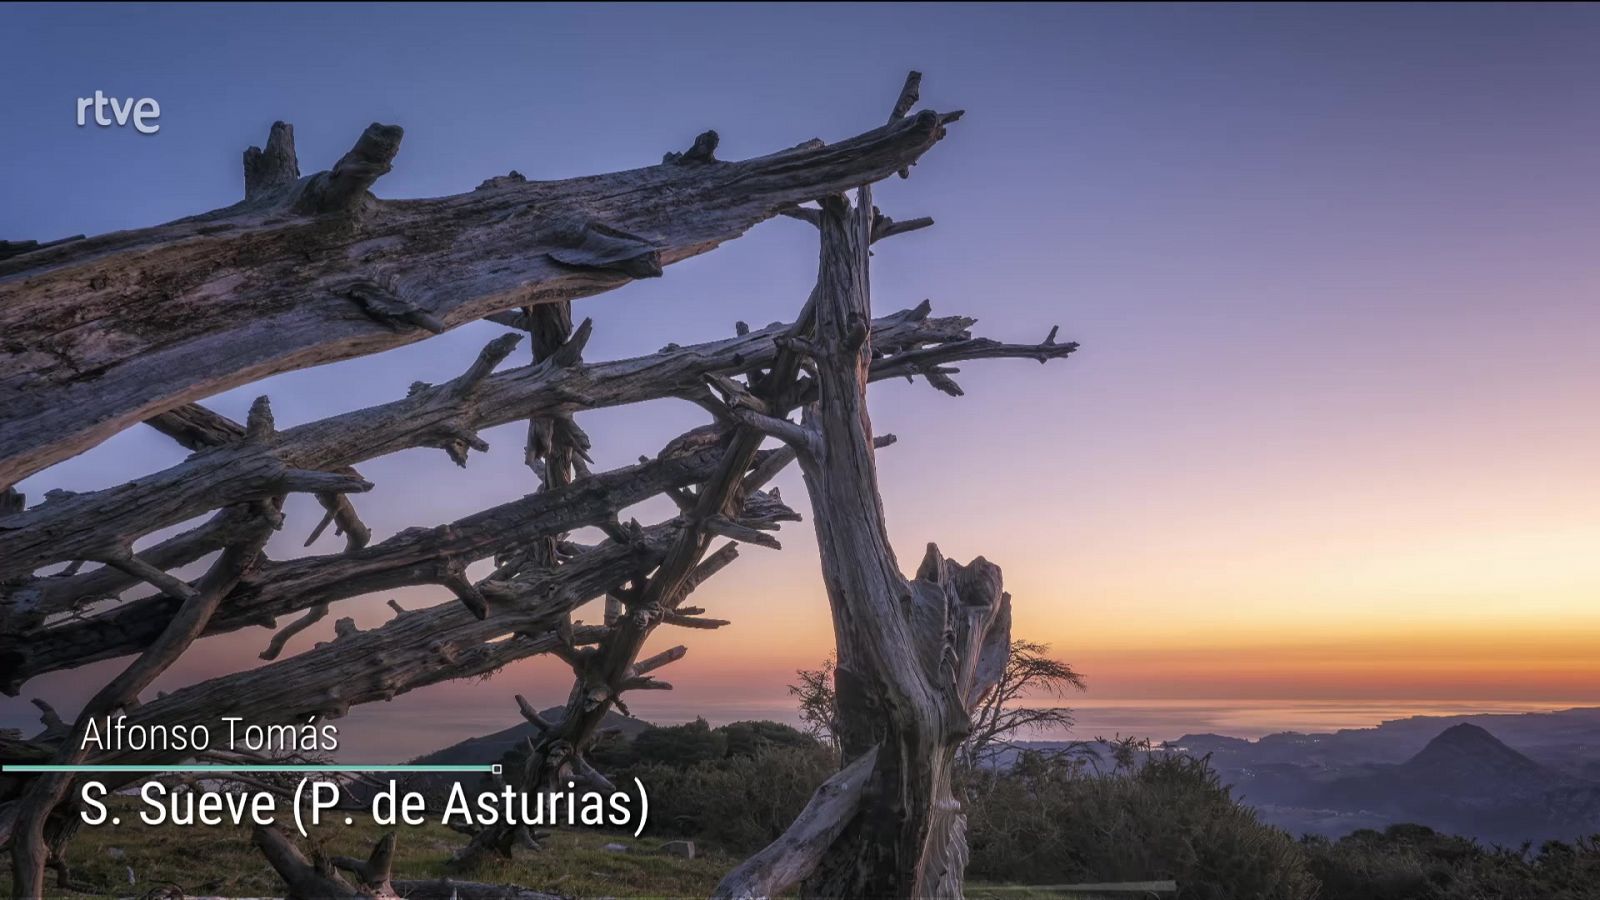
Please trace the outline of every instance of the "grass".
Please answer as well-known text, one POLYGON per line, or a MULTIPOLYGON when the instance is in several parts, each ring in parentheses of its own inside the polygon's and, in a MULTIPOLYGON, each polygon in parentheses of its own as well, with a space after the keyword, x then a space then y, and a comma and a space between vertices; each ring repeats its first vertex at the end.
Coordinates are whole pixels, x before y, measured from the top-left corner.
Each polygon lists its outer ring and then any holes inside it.
MULTIPOLYGON (((552 833, 543 852, 519 851, 514 860, 488 862, 471 874, 449 872, 446 865, 451 853, 465 843, 466 837, 437 823, 399 827, 395 871, 397 879, 428 879, 447 875, 464 880, 514 884, 575 897, 705 897, 739 860, 697 844, 697 858, 691 860, 656 852, 665 840, 588 828, 563 829, 552 833), (608 842, 628 845, 630 853, 601 850, 608 842)), ((68 848, 75 879, 103 889, 103 896, 138 896, 164 883, 176 884, 188 896, 280 896, 285 886, 251 842, 251 828, 231 826, 145 826, 125 812, 122 826, 84 826, 68 848)), ((326 825, 311 831, 326 853, 364 858, 385 829, 360 816, 352 826, 326 825)), ((10 897, 9 860, 0 869, 0 896, 10 897)))
MULTIPOLYGON (((430 823, 399 827, 394 872, 398 879, 429 879, 445 876, 474 881, 512 884, 573 897, 679 898, 708 896, 723 876, 743 859, 696 842, 697 857, 692 860, 658 853, 668 838, 635 838, 630 834, 594 828, 573 828, 556 831, 544 842, 544 852, 518 851, 514 860, 492 860, 471 873, 451 872, 446 862, 467 839, 447 826, 430 823), (629 846, 629 853, 601 849, 612 842, 629 846)), ((83 826, 68 849, 75 879, 98 888, 100 897, 137 897, 161 885, 176 885, 187 896, 263 897, 280 896, 285 886, 252 843, 249 826, 147 826, 139 823, 126 797, 106 801, 124 825, 83 826)), ((311 832, 326 854, 364 858, 385 830, 362 815, 350 826, 326 824, 311 832)), ((1108 895, 1068 893, 1057 888, 968 883, 966 896, 980 900, 1071 900, 1108 895)), ((0 897, 10 898, 9 854, 0 854, 0 897)), ((57 892, 59 897, 95 896, 57 892)), ((54 886, 54 875, 47 873, 47 884, 54 886)))

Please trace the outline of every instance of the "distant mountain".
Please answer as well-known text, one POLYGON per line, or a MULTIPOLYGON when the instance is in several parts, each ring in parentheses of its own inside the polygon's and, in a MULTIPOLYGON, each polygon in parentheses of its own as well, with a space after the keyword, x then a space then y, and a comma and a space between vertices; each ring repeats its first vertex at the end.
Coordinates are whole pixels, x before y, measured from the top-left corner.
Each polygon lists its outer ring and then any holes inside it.
MULTIPOLYGON (((530 738, 537 739, 538 731, 531 723, 524 722, 484 736, 467 739, 412 760, 413 764, 438 765, 478 765, 498 763, 506 752, 522 745, 530 738)), ((451 783, 458 781, 475 784, 481 776, 438 773, 418 777, 409 789, 427 792, 447 791, 451 783)), ((642 720, 623 716, 613 711, 608 711, 600 726, 602 730, 615 728, 629 739, 654 726, 642 720)), ((539 714, 548 722, 559 723, 564 715, 564 707, 550 707, 539 714)))
POLYGON ((1434 788, 1458 797, 1477 795, 1503 798, 1541 792, 1553 785, 1559 786, 1570 779, 1536 762, 1502 742, 1485 729, 1473 724, 1463 723, 1447 728, 1432 740, 1417 754, 1394 770, 1393 777, 1415 787, 1434 788))
MULTIPOLYGON (((464 740, 413 760, 414 764, 447 765, 466 765, 498 762, 505 752, 523 744, 529 738, 537 738, 538 731, 531 723, 523 722, 517 725, 483 736, 464 740)), ((609 711, 602 721, 601 729, 615 728, 624 735, 631 738, 653 727, 650 723, 609 711)), ((564 714, 564 707, 552 707, 539 713, 545 720, 555 724, 560 722, 564 714)))
POLYGON ((1485 729, 1469 724, 1459 724, 1442 731, 1412 758, 1398 765, 1377 767, 1372 772, 1341 778, 1324 785, 1316 794, 1327 806, 1354 806, 1401 815, 1424 808, 1432 811, 1505 807, 1537 801, 1552 790, 1582 788, 1581 783, 1535 761, 1504 744, 1485 729))
POLYGON ((1543 764, 1589 780, 1600 780, 1600 708, 1577 708, 1551 712, 1438 716, 1416 716, 1386 721, 1375 727, 1316 733, 1282 732, 1251 741, 1212 734, 1189 734, 1165 745, 1198 754, 1212 753, 1219 763, 1230 757, 1250 766, 1267 763, 1313 764, 1338 767, 1372 763, 1400 763, 1414 756, 1445 728, 1469 723, 1494 734, 1511 748, 1543 764))
POLYGON ((1600 784, 1544 764, 1509 746, 1485 728, 1469 723, 1458 723, 1438 732, 1412 756, 1399 763, 1335 761, 1339 754, 1313 739, 1248 742, 1242 748, 1228 739, 1222 742, 1190 741, 1210 746, 1214 763, 1246 802, 1256 806, 1266 820, 1289 830, 1334 836, 1357 828, 1411 822, 1506 845, 1600 833, 1600 784), (1291 745, 1303 748, 1299 763, 1285 760, 1291 745), (1248 758, 1257 750, 1262 759, 1248 758))

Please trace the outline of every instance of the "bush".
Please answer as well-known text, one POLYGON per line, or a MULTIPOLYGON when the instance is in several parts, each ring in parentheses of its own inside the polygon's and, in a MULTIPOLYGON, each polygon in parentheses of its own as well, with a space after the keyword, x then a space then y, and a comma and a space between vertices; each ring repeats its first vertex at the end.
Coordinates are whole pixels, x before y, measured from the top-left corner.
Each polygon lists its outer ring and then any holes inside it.
POLYGON ((633 753, 639 763, 658 763, 670 766, 683 767, 724 758, 727 751, 727 738, 721 730, 712 730, 704 719, 698 719, 693 722, 682 725, 651 728, 637 735, 632 742, 633 753))
POLYGON ((809 800, 814 790, 836 770, 832 753, 812 741, 805 747, 762 746, 748 755, 737 755, 687 766, 675 766, 657 762, 639 764, 628 771, 627 778, 638 777, 648 790, 652 813, 650 831, 660 834, 685 834, 714 843, 737 855, 757 851, 782 834, 809 800))
POLYGON ((1104 776, 1088 773, 1075 761, 1024 754, 1012 771, 974 775, 982 781, 968 790, 969 833, 972 846, 968 875, 971 879, 1030 883, 1177 880, 1182 900, 1309 900, 1317 896, 1317 884, 1307 866, 1306 854, 1288 834, 1259 822, 1253 810, 1236 803, 1206 760, 1179 755, 1152 755, 1130 769, 1104 776))
POLYGON ((633 766, 652 763, 681 768, 734 756, 752 756, 762 749, 773 748, 809 749, 819 746, 814 738, 788 725, 770 721, 740 721, 713 729, 701 718, 682 725, 652 727, 630 740, 619 735, 613 735, 596 743, 589 755, 591 761, 604 770, 616 771, 633 766))
POLYGON ((733 722, 718 729, 726 738, 726 755, 731 756, 753 756, 763 749, 778 748, 807 749, 819 746, 819 742, 811 735, 783 723, 762 720, 733 722))
POLYGON ((1394 825, 1381 832, 1364 828, 1336 841, 1308 837, 1303 843, 1311 868, 1323 885, 1321 900, 1527 900, 1593 900, 1600 897, 1600 838, 1591 838, 1574 843, 1547 842, 1536 851, 1529 849, 1485 848, 1468 839, 1438 833, 1421 825, 1394 825))

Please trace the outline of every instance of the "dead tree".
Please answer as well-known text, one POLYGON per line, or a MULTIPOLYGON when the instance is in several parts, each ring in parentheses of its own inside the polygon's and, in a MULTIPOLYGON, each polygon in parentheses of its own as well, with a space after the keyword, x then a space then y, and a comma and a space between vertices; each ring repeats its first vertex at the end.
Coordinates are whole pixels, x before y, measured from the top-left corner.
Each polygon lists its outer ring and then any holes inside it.
MULTIPOLYGON (((816 141, 740 164, 715 160, 716 134, 703 134, 692 151, 634 171, 554 183, 529 182, 518 174, 491 179, 469 194, 436 200, 380 202, 368 192, 399 152, 400 128, 374 124, 332 169, 301 178, 290 127, 275 124, 265 147, 245 153, 245 199, 234 206, 153 228, 48 244, 8 243, 0 248, 0 489, 0 577, 8 686, 49 668, 28 666, 33 640, 83 612, 82 603, 114 598, 141 582, 156 587, 155 628, 124 636, 117 628, 81 631, 99 650, 77 646, 55 656, 57 667, 137 649, 140 657, 81 712, 51 758, 70 763, 86 761, 72 739, 97 717, 139 711, 139 692, 221 616, 234 627, 270 621, 273 607, 240 617, 240 583, 263 567, 258 550, 287 492, 316 493, 333 519, 347 535, 346 555, 308 568, 325 592, 308 605, 315 611, 384 582, 442 584, 481 622, 494 604, 516 610, 536 587, 532 567, 503 566, 488 589, 466 581, 465 567, 491 540, 461 546, 449 528, 414 535, 363 558, 368 531, 342 494, 370 489, 351 465, 408 446, 435 446, 464 466, 468 452, 487 448, 476 432, 499 415, 560 418, 579 408, 644 398, 655 375, 623 364, 590 383, 581 359, 588 323, 515 374, 524 384, 489 377, 518 341, 513 334, 491 343, 461 377, 438 386, 418 384, 403 401, 278 433, 264 397, 241 428, 188 403, 207 394, 278 372, 385 349, 507 310, 562 302, 661 274, 663 266, 715 247, 787 207, 864 178, 880 178, 912 162, 937 140, 939 115, 929 112, 918 125, 874 131, 832 146, 816 141), (26 509, 13 483, 144 419, 197 451, 181 465, 103 492, 48 492, 43 504, 26 509), (137 538, 209 510, 221 510, 210 522, 142 554, 132 551, 137 538), (200 584, 190 586, 167 571, 221 548, 225 552, 200 584), (70 565, 52 577, 36 573, 55 561, 70 565), (102 564, 70 587, 85 562, 102 564)), ((55 815, 72 784, 69 776, 30 779, 0 806, 18 896, 39 895, 45 866, 61 859, 64 816, 55 815)), ((545 544, 610 502, 592 492, 587 514, 557 509, 540 525, 526 525, 545 544)), ((641 533, 624 542, 633 578, 649 539, 641 533)), ((305 693, 295 703, 338 712, 342 698, 305 693)), ((686 361, 694 391, 704 392, 696 362, 686 361)), ((399 688, 391 672, 379 689, 389 697, 399 688)), ((449 672, 448 660, 433 659, 429 668, 449 672)))
MULTIPOLYGON (((727 624, 684 602, 694 589, 737 557, 736 542, 778 546, 770 531, 799 516, 764 486, 796 457, 806 472, 839 632, 841 676, 851 679, 845 766, 784 838, 730 877, 731 893, 771 893, 810 875, 818 889, 848 894, 959 891, 961 822, 948 793, 948 739, 964 725, 961 702, 985 683, 1006 614, 996 569, 954 566, 932 556, 915 582, 893 575, 871 461, 875 445, 861 400, 868 380, 905 376, 957 395, 952 364, 972 359, 1061 357, 1073 345, 1015 345, 971 337, 969 317, 931 317, 928 303, 872 321, 865 286, 868 245, 932 223, 878 215, 864 186, 854 213, 836 194, 910 168, 960 114, 910 114, 920 78, 913 73, 885 126, 834 145, 814 141, 742 163, 717 161, 714 131, 654 167, 562 182, 530 182, 517 173, 490 179, 468 194, 432 200, 380 201, 368 192, 398 153, 400 129, 374 124, 332 169, 302 178, 288 125, 245 154, 245 200, 224 209, 151 228, 49 243, 0 243, 0 689, 13 695, 37 675, 131 654, 135 659, 69 722, 41 702, 46 728, 31 740, 2 739, 7 758, 76 763, 136 760, 73 750, 89 722, 120 714, 136 725, 192 723, 232 714, 262 725, 324 719, 440 681, 482 675, 535 653, 556 653, 575 676, 563 720, 548 724, 517 698, 540 732, 507 772, 523 791, 551 790, 567 778, 607 784, 584 758, 604 716, 631 691, 670 688, 658 675, 684 648, 642 655, 657 627, 714 628, 727 624), (797 321, 628 360, 584 360, 592 322, 574 323, 570 301, 662 272, 663 266, 708 250, 780 212, 818 225, 825 249, 818 283, 797 321), (279 431, 264 396, 241 425, 194 402, 206 395, 275 373, 395 347, 480 318, 511 328, 447 383, 415 383, 405 398, 279 431), (536 491, 435 528, 411 528, 376 542, 349 496, 372 488, 354 466, 406 448, 435 447, 460 466, 486 448, 480 430, 525 420, 525 459, 537 478, 536 491), (118 486, 81 493, 51 491, 30 508, 13 484, 142 420, 193 452, 182 462, 118 486), (578 413, 660 398, 696 403, 714 418, 634 466, 592 473, 578 413), (196 640, 285 618, 253 670, 224 675, 145 701, 139 694, 196 640), (347 599, 412 585, 438 585, 445 600, 364 631, 340 617, 332 639, 291 654, 296 638, 347 599), (325 510, 306 546, 332 527, 345 538, 342 551, 277 560, 259 552, 291 492, 312 493, 325 510), (619 511, 659 494, 672 498, 679 513, 650 527, 619 521, 619 511), (607 603, 602 625, 581 625, 572 613, 599 597, 607 603), (204 522, 135 552, 146 535, 209 514, 204 522), (207 573, 191 583, 171 573, 216 553, 207 573), (597 525, 605 539, 582 546, 571 533, 597 525), (507 364, 524 332, 532 359, 507 364), (466 568, 489 558, 494 570, 473 581, 466 568)), ((279 831, 262 829, 255 842, 295 896, 543 897, 515 886, 396 880, 388 838, 366 860, 309 858, 279 831)), ((47 867, 69 886, 65 849, 75 827, 71 777, 0 779, 0 845, 11 848, 15 896, 40 896, 47 867)), ((473 837, 462 864, 532 841, 526 832, 492 828, 473 837)), ((143 753, 138 762, 180 761, 143 753)))
MULTIPOLYGON (((967 856, 965 821, 951 784, 955 754, 971 728, 970 713, 1001 675, 1009 646, 1010 596, 1002 591, 1000 569, 980 557, 964 566, 945 559, 932 544, 913 579, 902 575, 891 548, 878 486, 871 423, 865 401, 872 356, 868 264, 874 221, 869 189, 861 187, 855 207, 843 195, 825 198, 816 220, 822 234, 814 333, 802 346, 815 367, 816 396, 799 425, 753 403, 739 409, 739 419, 795 448, 809 493, 837 646, 836 684, 841 748, 848 765, 826 785, 784 836, 731 873, 718 887, 718 897, 774 896, 804 878, 806 893, 821 896, 959 897, 967 856)), ((1055 345, 1053 332, 1036 350, 1040 362, 1072 352, 1074 345, 1055 345)))
MULTIPOLYGON (((638 659, 647 640, 661 623, 711 629, 725 623, 684 611, 679 604, 699 580, 698 568, 718 557, 705 555, 717 535, 778 549, 779 543, 736 515, 745 498, 771 476, 745 475, 766 436, 763 430, 740 421, 739 411, 747 406, 787 411, 803 401, 808 385, 799 380, 804 355, 801 348, 815 325, 815 294, 798 319, 775 340, 779 350, 767 366, 748 369, 743 385, 726 375, 708 374, 705 380, 722 396, 709 406, 726 428, 706 432, 706 440, 716 439, 723 458, 714 475, 695 489, 671 492, 686 522, 665 559, 654 571, 608 597, 607 632, 593 649, 571 649, 561 655, 574 671, 574 683, 559 723, 546 722, 518 697, 523 713, 539 732, 538 741, 506 755, 506 769, 521 773, 520 788, 527 793, 558 790, 568 781, 583 781, 602 788, 611 786, 584 758, 609 710, 628 711, 622 697, 625 691, 671 689, 671 685, 650 673, 683 657, 687 649, 680 645, 642 660, 638 659)), ((510 856, 515 845, 533 842, 526 830, 503 825, 481 830, 456 858, 459 864, 470 867, 489 854, 510 856)), ((912 72, 888 123, 892 128, 915 101, 920 75, 912 72)), ((928 226, 932 220, 921 219, 899 225, 879 216, 875 238, 928 226)), ((806 219, 811 212, 790 209, 790 213, 806 219)), ((940 127, 958 116, 940 117, 940 127)))

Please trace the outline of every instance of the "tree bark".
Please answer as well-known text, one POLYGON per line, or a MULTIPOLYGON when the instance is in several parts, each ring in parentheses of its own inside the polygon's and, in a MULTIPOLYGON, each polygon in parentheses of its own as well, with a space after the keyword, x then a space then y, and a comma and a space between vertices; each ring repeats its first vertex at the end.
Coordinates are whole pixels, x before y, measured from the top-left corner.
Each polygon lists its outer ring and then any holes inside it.
MULTIPOLYGON (((166 623, 160 635, 132 664, 91 698, 60 745, 53 762, 59 765, 78 765, 90 755, 82 740, 90 723, 106 719, 112 713, 137 703, 138 694, 180 657, 199 636, 229 590, 254 563, 270 531, 270 525, 263 521, 251 538, 224 551, 195 588, 175 583, 171 588, 182 596, 182 604, 166 623)), ((70 790, 75 777, 69 773, 50 773, 39 776, 25 789, 15 811, 6 817, 12 823, 11 846, 13 895, 19 898, 43 897, 45 868, 55 859, 59 871, 65 873, 64 840, 76 827, 68 825, 56 828, 56 840, 48 833, 51 816, 70 790)), ((171 578, 152 570, 153 580, 158 583, 171 578)))
MULTIPOLYGON (((533 494, 434 528, 410 528, 384 541, 354 552, 263 563, 234 587, 204 633, 214 635, 271 622, 277 617, 374 592, 419 584, 450 584, 457 565, 508 552, 532 540, 615 519, 617 512, 671 488, 705 479, 721 461, 717 447, 698 447, 684 453, 668 452, 652 461, 581 479, 568 487, 533 494)), ((92 616, 46 627, 16 627, 0 639, 0 689, 13 696, 30 677, 137 651, 156 635, 179 602, 176 597, 160 594, 127 602, 92 616)), ((60 612, 127 586, 109 570, 103 569, 62 580, 80 584, 52 586, 47 578, 41 591, 43 612, 60 612)), ((180 563, 157 548, 143 555, 164 568, 180 563)))
POLYGON ((780 839, 744 861, 724 877, 713 893, 714 900, 759 900, 780 895, 809 876, 858 810, 868 777, 875 769, 877 752, 875 748, 857 758, 818 788, 812 798, 780 839))
MULTIPOLYGON (((891 547, 877 483, 871 424, 864 400, 872 362, 868 262, 874 223, 869 190, 861 188, 856 209, 843 197, 826 198, 816 219, 822 232, 814 335, 807 346, 816 370, 817 394, 800 425, 749 409, 741 417, 796 447, 810 499, 837 644, 836 686, 842 749, 852 768, 870 754, 873 760, 855 805, 818 796, 811 812, 757 858, 785 864, 753 863, 718 892, 733 897, 785 890, 815 862, 803 889, 809 895, 833 897, 959 897, 967 854, 964 817, 950 787, 954 756, 970 725, 969 712, 1000 675, 1009 642, 1009 596, 1002 591, 999 569, 981 558, 964 567, 948 561, 932 546, 913 580, 902 576, 891 547), (818 853, 819 835, 832 840, 818 853)), ((1055 347, 1053 332, 1043 347, 1055 347)))
MULTIPOLYGON (((468 446, 487 447, 475 436, 478 430, 518 420, 669 397, 709 402, 706 375, 735 374, 773 363, 785 326, 777 325, 731 339, 668 349, 650 356, 597 364, 580 364, 577 352, 491 375, 489 371, 509 354, 518 337, 509 334, 491 343, 464 375, 440 385, 416 385, 408 398, 286 429, 262 441, 239 441, 201 451, 176 466, 124 485, 93 492, 55 495, 33 508, 0 519, 0 580, 23 575, 50 563, 73 559, 94 559, 122 551, 140 536, 240 500, 290 490, 315 491, 366 490, 370 484, 336 472, 367 459, 418 446, 440 447, 463 465, 468 446)), ((905 350, 908 359, 884 358, 880 377, 919 375, 940 363, 981 356, 1036 355, 1038 350, 969 339, 970 318, 929 318, 925 306, 884 319, 883 348, 905 350)))
MULTIPOLYGON (((627 542, 609 541, 583 552, 553 570, 529 572, 503 581, 482 581, 477 585, 495 603, 495 614, 482 620, 457 602, 401 612, 383 626, 365 631, 348 626, 334 639, 288 659, 192 685, 126 710, 130 726, 218 723, 233 714, 253 724, 304 723, 309 719, 342 717, 354 705, 386 700, 427 685, 491 673, 510 663, 540 653, 568 651, 597 642, 608 630, 599 626, 568 626, 570 612, 660 564, 684 525, 674 520, 635 532, 627 542)), ((761 494, 742 513, 767 525, 793 518, 793 512, 761 494)), ((0 804, 0 846, 12 840, 18 804, 0 804)), ((143 752, 131 754, 144 764, 172 762, 187 754, 143 752)), ((696 577, 701 581, 733 560, 737 551, 720 553, 714 566, 701 568, 696 577)), ((129 761, 124 753, 99 755, 90 761, 102 763, 129 761)), ((117 788, 119 779, 111 777, 106 785, 117 788)), ((129 776, 121 784, 140 779, 129 776)))
POLYGON ((661 272, 662 266, 708 251, 787 207, 909 166, 939 139, 948 116, 929 111, 833 145, 813 141, 767 156, 739 162, 718 162, 708 153, 631 171, 552 182, 530 182, 516 174, 488 180, 474 192, 430 200, 376 201, 367 191, 399 152, 400 128, 374 124, 332 170, 299 179, 290 130, 276 127, 265 152, 246 156, 246 200, 232 206, 164 225, 57 243, 0 259, 0 409, 0 488, 87 449, 142 419, 267 375, 400 346, 501 310, 592 295, 661 272))

